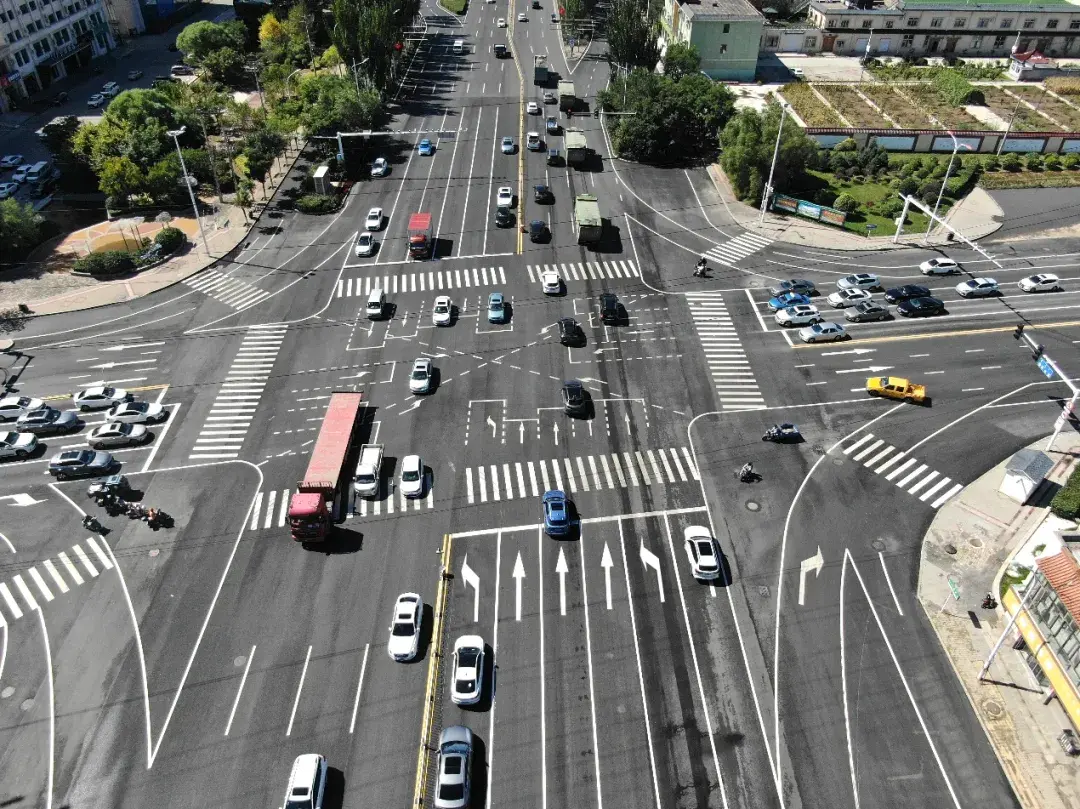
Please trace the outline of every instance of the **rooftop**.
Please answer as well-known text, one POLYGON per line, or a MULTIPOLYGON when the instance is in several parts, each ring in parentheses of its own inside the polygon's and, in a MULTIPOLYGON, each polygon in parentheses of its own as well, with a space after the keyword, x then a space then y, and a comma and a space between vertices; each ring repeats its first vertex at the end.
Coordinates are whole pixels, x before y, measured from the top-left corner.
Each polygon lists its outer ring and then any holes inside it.
POLYGON ((1075 558, 1069 551, 1065 550, 1053 556, 1042 557, 1037 560, 1038 567, 1058 595, 1060 599, 1074 619, 1080 624, 1080 566, 1075 558))
POLYGON ((702 0, 702 2, 680 2, 680 10, 683 15, 692 20, 764 20, 763 15, 746 0, 702 0))

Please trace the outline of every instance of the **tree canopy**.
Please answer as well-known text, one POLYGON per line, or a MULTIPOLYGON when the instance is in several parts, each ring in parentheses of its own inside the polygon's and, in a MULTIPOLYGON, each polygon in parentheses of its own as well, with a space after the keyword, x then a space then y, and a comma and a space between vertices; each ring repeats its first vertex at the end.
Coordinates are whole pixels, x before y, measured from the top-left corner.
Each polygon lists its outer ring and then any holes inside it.
POLYGON ((245 46, 245 31, 243 23, 237 20, 222 23, 209 21, 199 21, 186 26, 176 38, 177 48, 184 53, 185 58, 190 64, 201 65, 214 52, 224 48, 229 48, 239 53, 243 51, 245 46))
POLYGON ((609 11, 607 25, 608 58, 613 63, 627 68, 640 67, 652 72, 660 60, 659 26, 655 7, 651 7, 648 0, 613 0, 609 11))

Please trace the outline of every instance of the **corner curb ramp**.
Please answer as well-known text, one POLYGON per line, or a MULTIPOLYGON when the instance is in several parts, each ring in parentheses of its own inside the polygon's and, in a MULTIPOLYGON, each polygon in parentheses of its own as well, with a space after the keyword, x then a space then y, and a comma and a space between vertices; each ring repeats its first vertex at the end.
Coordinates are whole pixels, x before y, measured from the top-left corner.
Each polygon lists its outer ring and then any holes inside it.
POLYGON ((420 733, 416 777, 414 787, 413 809, 421 809, 426 801, 428 791, 430 754, 434 747, 435 710, 438 704, 438 688, 442 659, 442 632, 450 583, 453 577, 451 571, 452 535, 445 533, 441 549, 442 565, 434 606, 434 616, 429 654, 429 664, 425 687, 424 708, 420 733))

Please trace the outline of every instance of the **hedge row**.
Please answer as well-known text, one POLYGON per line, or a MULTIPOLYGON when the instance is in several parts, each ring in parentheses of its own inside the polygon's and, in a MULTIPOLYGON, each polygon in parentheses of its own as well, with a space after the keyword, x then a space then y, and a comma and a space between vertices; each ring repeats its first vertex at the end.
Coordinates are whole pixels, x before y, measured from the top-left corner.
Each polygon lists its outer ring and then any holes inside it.
POLYGON ((125 251, 105 251, 96 253, 91 253, 76 260, 74 268, 75 272, 82 272, 93 276, 117 274, 132 271, 135 267, 135 262, 133 254, 125 251))
POLYGON ((333 196, 317 194, 308 194, 297 198, 295 206, 298 210, 306 214, 319 214, 333 212, 338 206, 338 199, 333 196))
POLYGON ((1051 502, 1050 507, 1053 513, 1060 518, 1064 519, 1075 520, 1080 517, 1080 464, 1078 464, 1067 480, 1064 486, 1060 489, 1051 502))
POLYGON ((181 230, 174 227, 166 227, 157 233, 154 239, 155 243, 160 246, 160 251, 162 255, 170 255, 187 241, 187 235, 181 230))

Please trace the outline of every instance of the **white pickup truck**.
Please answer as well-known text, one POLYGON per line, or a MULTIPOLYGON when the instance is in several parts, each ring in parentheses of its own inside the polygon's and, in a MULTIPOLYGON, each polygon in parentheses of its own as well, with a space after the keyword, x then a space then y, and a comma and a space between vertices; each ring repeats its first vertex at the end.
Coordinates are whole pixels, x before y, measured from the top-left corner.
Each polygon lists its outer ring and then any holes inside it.
POLYGON ((359 496, 370 497, 378 495, 380 490, 380 469, 383 456, 383 444, 363 444, 360 450, 360 455, 354 478, 354 490, 359 496))

